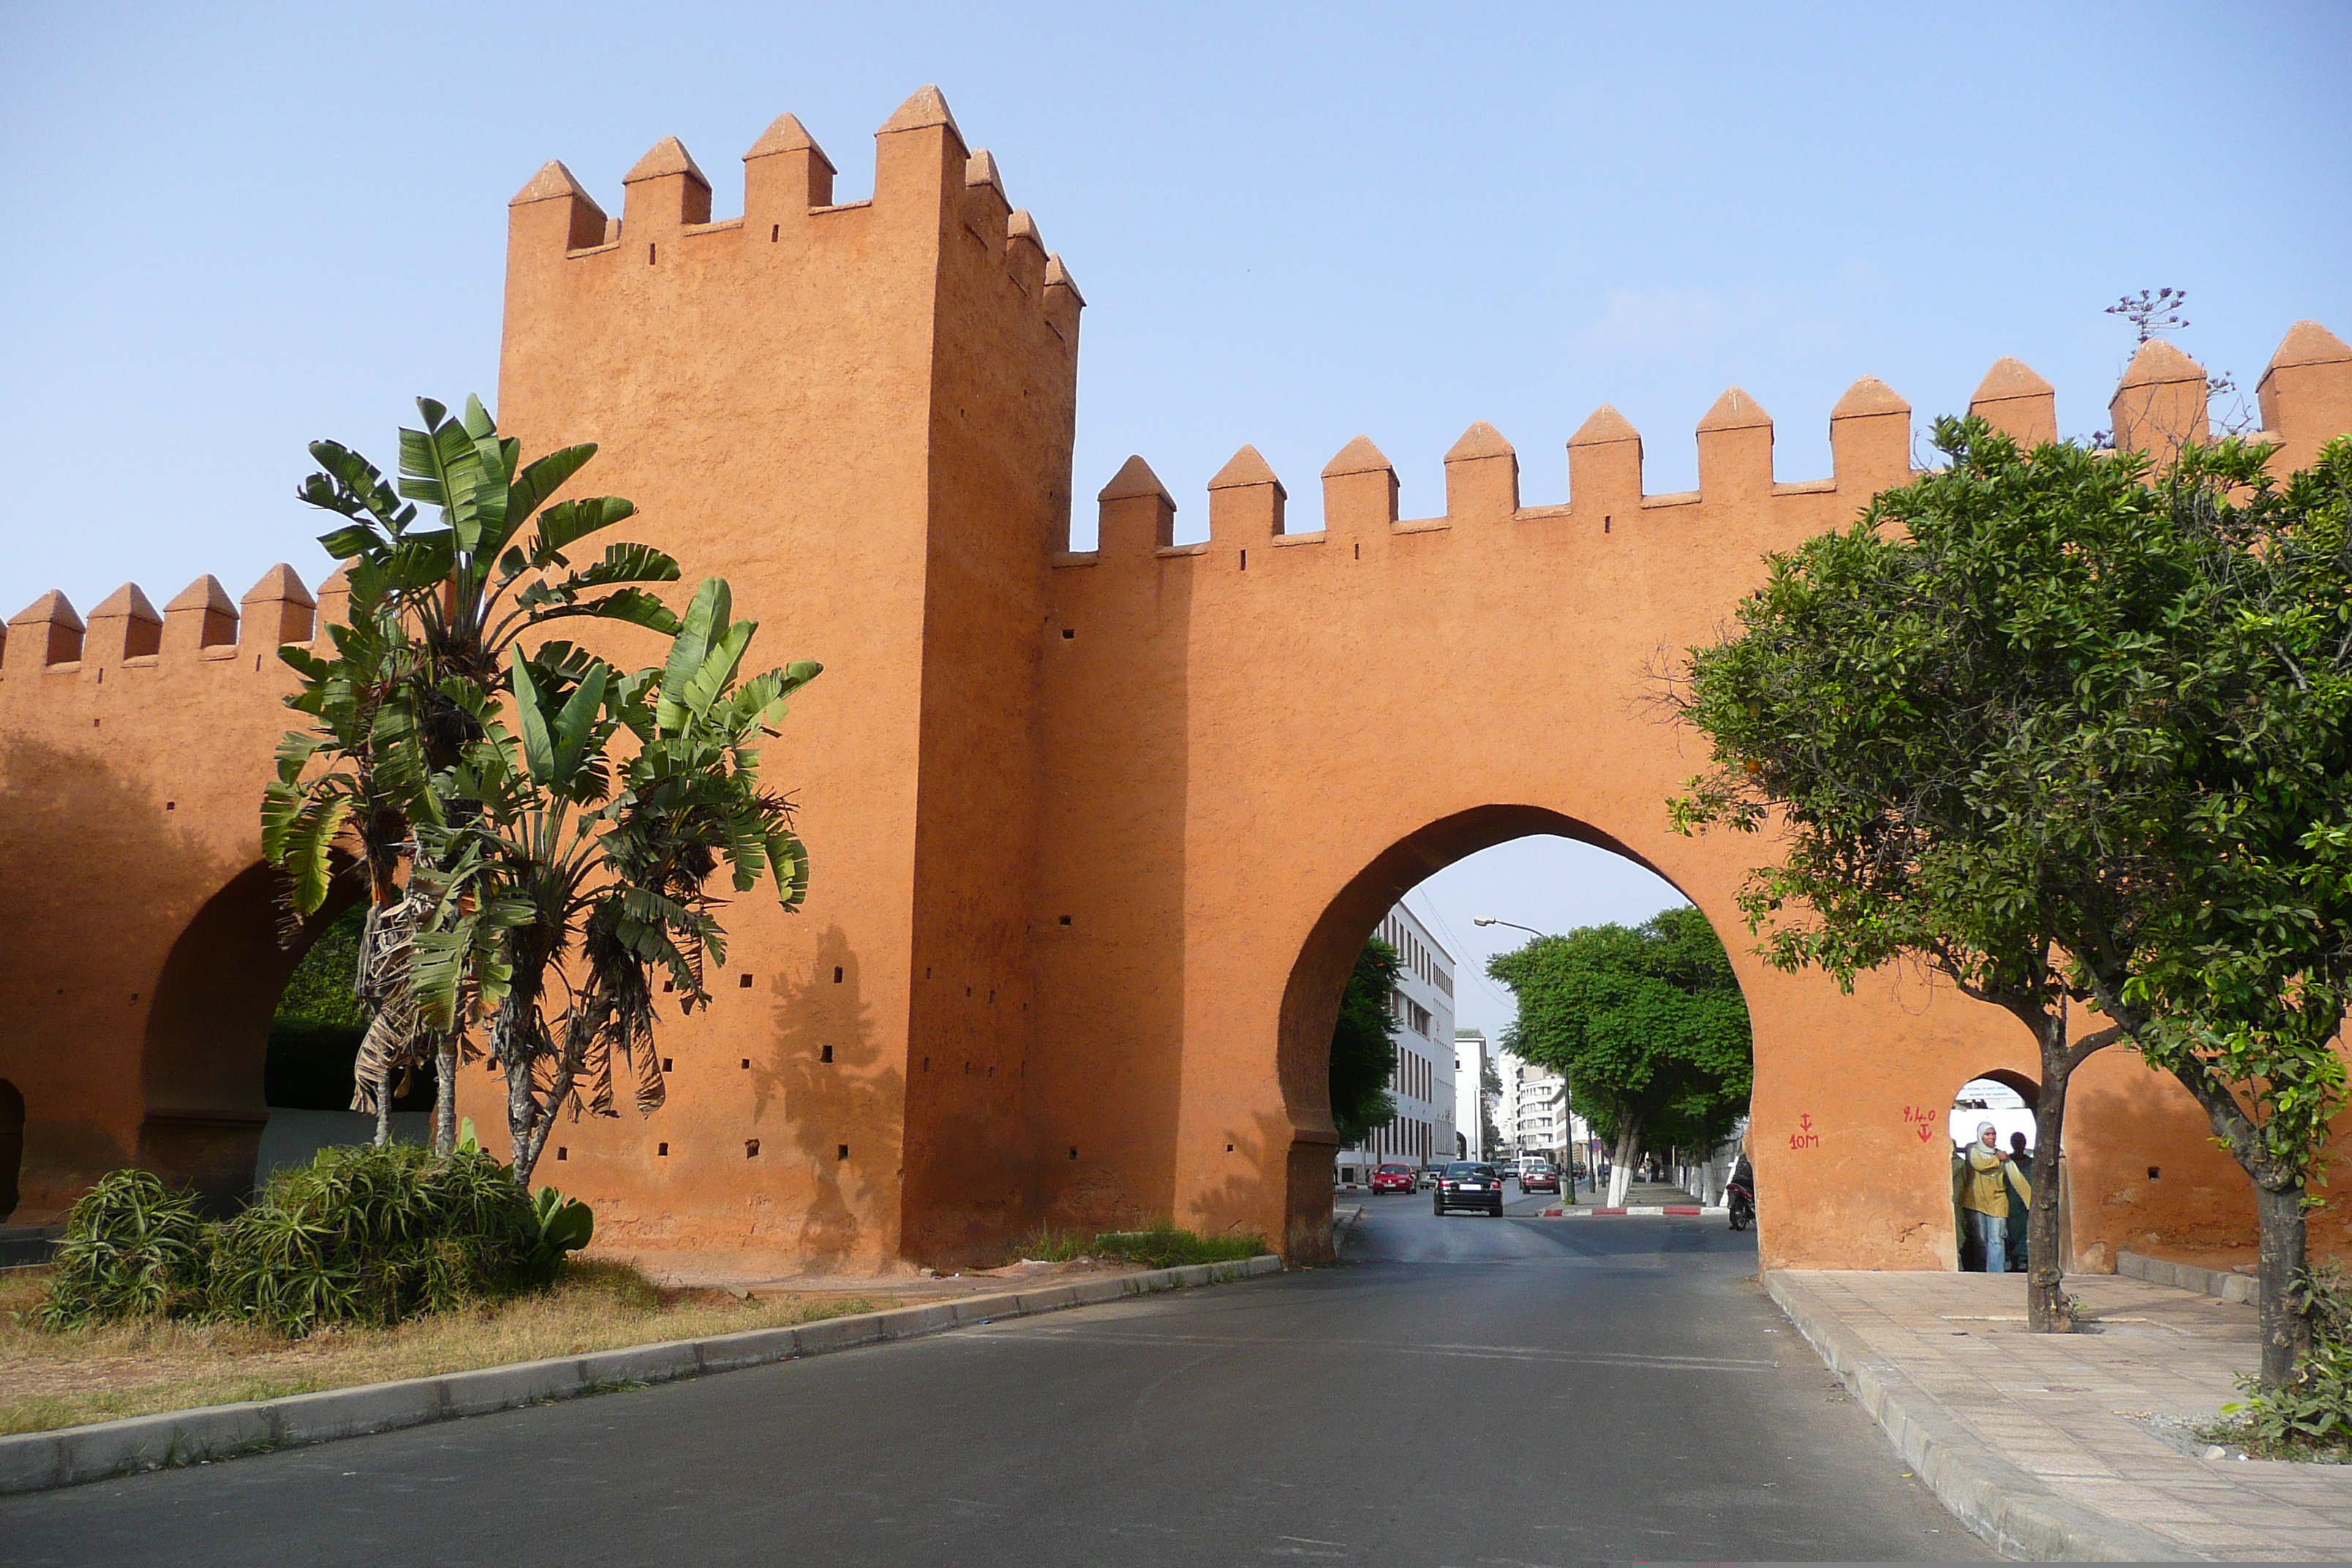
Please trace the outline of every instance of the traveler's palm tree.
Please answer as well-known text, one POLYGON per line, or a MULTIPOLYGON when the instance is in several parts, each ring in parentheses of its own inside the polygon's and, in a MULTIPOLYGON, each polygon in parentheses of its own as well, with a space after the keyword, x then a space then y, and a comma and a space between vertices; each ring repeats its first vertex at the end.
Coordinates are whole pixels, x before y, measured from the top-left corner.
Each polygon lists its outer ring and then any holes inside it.
MULTIPOLYGON (((502 437, 477 398, 458 419, 432 399, 419 399, 425 429, 403 429, 397 489, 366 458, 331 440, 310 445, 320 468, 300 485, 299 498, 346 520, 320 542, 347 563, 353 627, 334 628, 335 659, 289 646, 280 654, 304 679, 289 704, 317 721, 310 731, 288 736, 264 810, 266 853, 289 875, 296 913, 313 914, 326 900, 339 841, 354 838, 370 878, 370 919, 361 945, 359 994, 373 1016, 358 1069, 355 1108, 377 1110, 391 1072, 412 1065, 421 1047, 415 999, 406 993, 410 947, 429 900, 401 901, 397 868, 418 854, 414 822, 436 816, 428 782, 484 734, 481 717, 505 683, 506 654, 527 631, 559 618, 594 616, 675 634, 677 617, 642 584, 676 580, 679 569, 669 556, 642 544, 610 543, 600 561, 575 569, 565 550, 634 513, 632 502, 610 496, 548 502, 596 452, 593 444, 569 447, 524 465, 519 440, 502 437), (439 510, 440 526, 417 527, 419 501, 439 510)), ((436 1143, 446 1150, 455 1134, 453 1085, 458 1039, 442 1037, 436 1143)))
MULTIPOLYGON (((661 668, 626 674, 562 642, 509 656, 516 733, 493 719, 444 777, 443 788, 474 815, 449 830, 449 845, 479 854, 476 902, 498 931, 506 963, 487 1048, 506 1077, 516 1173, 527 1183, 559 1110, 616 1115, 616 1080, 625 1069, 641 1112, 661 1105, 666 1092, 652 1039, 656 971, 664 973, 686 1012, 709 1002, 705 965, 724 963, 726 932, 714 915, 710 882, 724 865, 738 892, 772 879, 784 908, 798 908, 807 887, 807 861, 786 799, 761 786, 756 742, 784 712, 783 699, 820 671, 811 661, 739 679, 756 623, 732 621, 728 585, 713 579, 701 584, 661 668), (635 753, 615 755, 625 731, 635 753)), ((457 1016, 457 964, 436 973, 424 1006, 436 1019, 457 1016)))

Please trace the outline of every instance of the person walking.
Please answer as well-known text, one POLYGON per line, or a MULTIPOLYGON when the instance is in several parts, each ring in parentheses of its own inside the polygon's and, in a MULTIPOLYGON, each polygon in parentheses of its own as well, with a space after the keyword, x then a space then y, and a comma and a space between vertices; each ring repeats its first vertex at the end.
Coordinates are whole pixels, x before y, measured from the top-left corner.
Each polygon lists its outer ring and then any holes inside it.
POLYGON ((2007 1273, 2007 1229, 2014 1194, 2019 1204, 2031 1203, 2031 1186, 1998 1146, 1997 1130, 1991 1121, 1979 1123, 1977 1141, 1954 1160, 1955 1196, 1966 1221, 1982 1248, 1981 1270, 1991 1273, 2007 1273))

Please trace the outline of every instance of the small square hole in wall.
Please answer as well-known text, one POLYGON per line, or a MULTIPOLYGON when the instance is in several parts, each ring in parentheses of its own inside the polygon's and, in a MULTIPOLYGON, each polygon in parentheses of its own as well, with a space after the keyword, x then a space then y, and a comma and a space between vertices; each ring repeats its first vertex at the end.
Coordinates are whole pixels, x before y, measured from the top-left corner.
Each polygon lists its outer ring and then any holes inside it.
POLYGON ((2147 1178, 2152 1181, 2159 1178, 2159 1166, 2149 1166, 2147 1170, 2147 1178))
POLYGON ((756 1139, 746 1140, 745 1148, 746 1158, 756 1158, 760 1152, 760 1141, 756 1139))
POLYGON ((1075 628, 1064 628, 1060 634, 1065 640, 1074 640, 1076 636, 1075 628))
POLYGON ((558 1162, 568 1162, 568 1148, 560 1145, 556 1152, 556 1158, 558 1162))
POLYGON ((1235 1152, 1235 1146, 1232 1143, 1226 1144, 1226 1152, 1229 1153, 1235 1152))
POLYGON ((750 1058, 741 1058, 740 1065, 741 1068, 746 1070, 750 1069, 751 1063, 750 1058))
POLYGON ((171 812, 175 811, 177 803, 167 801, 165 807, 167 812, 171 812))
POLYGON ((675 981, 667 980, 663 983, 662 989, 665 994, 675 993, 675 981))
POLYGON ((836 1157, 838 1161, 845 1161, 849 1158, 850 1151, 849 1145, 845 1144, 837 1145, 837 1153, 836 1157))
POLYGON ((822 1046, 820 1058, 822 1062, 830 1063, 834 1061, 834 1047, 830 1044, 822 1046))
POLYGON ((1073 923, 1073 917, 1066 914, 1059 917, 1059 924, 1064 927, 1070 927, 1073 923))
POLYGON ((664 1058, 661 1061, 662 1069, 666 1074, 674 1070, 673 1058, 664 1058))
POLYGON ((657 1143, 656 1152, 658 1157, 667 1157, 669 1152, 669 1147, 667 1142, 657 1143))
POLYGON ((835 966, 834 970, 834 983, 838 984, 843 983, 845 974, 844 969, 840 966, 835 966))
POLYGON ((1076 1147, 1073 1146, 1068 1149, 1068 1158, 1075 1162, 1078 1157, 1078 1151, 1076 1147))
POLYGON ((752 974, 746 973, 739 977, 739 988, 751 988, 754 983, 752 974))

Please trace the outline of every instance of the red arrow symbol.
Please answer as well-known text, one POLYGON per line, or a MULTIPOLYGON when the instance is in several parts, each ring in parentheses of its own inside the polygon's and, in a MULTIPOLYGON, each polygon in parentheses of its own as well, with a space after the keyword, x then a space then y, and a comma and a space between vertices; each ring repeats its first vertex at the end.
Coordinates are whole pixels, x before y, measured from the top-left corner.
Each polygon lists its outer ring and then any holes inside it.
POLYGON ((1809 1113, 1801 1115, 1800 1121, 1801 1128, 1807 1131, 1811 1130, 1811 1121, 1809 1113))

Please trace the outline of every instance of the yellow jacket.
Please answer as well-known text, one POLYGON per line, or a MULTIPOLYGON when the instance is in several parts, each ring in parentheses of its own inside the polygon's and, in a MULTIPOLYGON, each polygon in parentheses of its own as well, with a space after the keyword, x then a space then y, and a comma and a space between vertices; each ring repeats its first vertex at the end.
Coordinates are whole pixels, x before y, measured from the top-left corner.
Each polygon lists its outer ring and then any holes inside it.
POLYGON ((2004 1219, 2010 1213, 2009 1189, 2014 1186, 2021 1202, 2031 1205, 2032 1186, 2022 1173, 1996 1152, 1979 1142, 1970 1144, 1965 1156, 1954 1161, 1956 1198, 1961 1207, 2004 1219))

